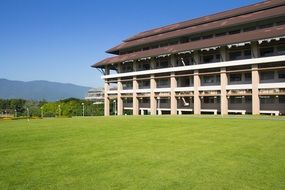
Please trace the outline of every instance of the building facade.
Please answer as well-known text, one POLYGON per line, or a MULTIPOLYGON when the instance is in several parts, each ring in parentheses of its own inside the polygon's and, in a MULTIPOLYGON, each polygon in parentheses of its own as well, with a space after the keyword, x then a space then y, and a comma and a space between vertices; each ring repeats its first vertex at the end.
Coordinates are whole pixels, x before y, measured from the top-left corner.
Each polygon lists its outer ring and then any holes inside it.
POLYGON ((199 114, 206 113, 227 115, 228 114, 269 114, 276 115, 285 114, 285 0, 271 0, 231 10, 143 32, 127 39, 117 46, 106 52, 116 54, 91 66, 101 70, 104 74, 102 77, 105 83, 104 88, 104 94, 105 116, 110 114, 111 103, 115 103, 116 114, 123 115, 126 110, 132 110, 133 115, 146 114, 156 115, 167 114, 199 114))
POLYGON ((102 88, 91 88, 93 89, 89 89, 85 98, 85 100, 88 100, 93 101, 93 104, 103 104, 104 102, 104 89, 102 88))

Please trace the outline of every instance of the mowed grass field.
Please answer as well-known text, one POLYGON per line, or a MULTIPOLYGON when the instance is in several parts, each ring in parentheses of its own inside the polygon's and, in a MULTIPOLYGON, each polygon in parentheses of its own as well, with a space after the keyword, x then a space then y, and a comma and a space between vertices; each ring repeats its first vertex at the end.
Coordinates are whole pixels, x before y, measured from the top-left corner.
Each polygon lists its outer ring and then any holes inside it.
POLYGON ((152 117, 148 116, 140 117, 125 116, 121 117, 102 117, 30 120, 6 121, 0 121, 0 189, 25 189, 29 190, 50 189, 94 189, 98 190, 119 189, 234 189, 246 190, 251 189, 285 189, 285 121, 265 119, 258 117, 260 119, 248 118, 217 118, 211 117, 207 118, 193 117, 152 117))

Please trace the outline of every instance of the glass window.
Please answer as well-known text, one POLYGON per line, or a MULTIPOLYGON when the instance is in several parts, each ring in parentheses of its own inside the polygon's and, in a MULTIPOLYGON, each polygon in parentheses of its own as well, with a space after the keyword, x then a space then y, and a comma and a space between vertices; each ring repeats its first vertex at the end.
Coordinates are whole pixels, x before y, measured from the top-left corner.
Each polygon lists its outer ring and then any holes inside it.
POLYGON ((242 102, 242 97, 230 97, 230 103, 233 104, 241 104, 242 102))
POLYGON ((180 79, 180 83, 181 87, 185 87, 190 86, 191 80, 190 82, 190 77, 181 77, 180 79))
POLYGON ((142 80, 138 82, 139 84, 139 88, 142 89, 149 88, 150 86, 150 81, 148 80, 142 80))
POLYGON ((278 78, 281 79, 285 79, 285 71, 284 70, 282 71, 278 71, 278 78))
POLYGON ((133 88, 132 85, 133 87, 132 83, 133 85, 132 81, 128 81, 123 83, 123 87, 124 91, 126 89, 132 89, 133 88))
POLYGON ((274 48, 273 47, 269 47, 267 48, 261 48, 260 51, 260 56, 263 57, 270 56, 274 55, 274 48))
POLYGON ((234 52, 230 52, 229 55, 229 59, 232 60, 237 60, 242 59, 242 52, 240 51, 236 51, 234 52))
POLYGON ((240 74, 230 74, 230 81, 232 82, 237 81, 241 81, 242 79, 242 75, 240 74))
POLYGON ((256 27, 254 26, 250 26, 252 27, 247 27, 243 29, 244 32, 248 32, 251 31, 256 30, 256 27))
POLYGON ((220 61, 220 56, 221 58, 220 54, 216 54, 215 58, 216 56, 216 61, 220 61))
POLYGON ((279 103, 285 103, 285 96, 280 96, 278 97, 279 99, 279 103))
POLYGON ((263 80, 273 80, 274 78, 274 72, 262 72, 260 76, 260 79, 263 80))
POLYGON ((215 81, 215 76, 203 76, 203 81, 205 84, 210 83, 214 83, 215 81))
POLYGON ((189 38, 187 37, 183 37, 180 39, 180 43, 188 43, 189 42, 189 38))
POLYGON ((168 65, 168 61, 166 60, 162 60, 164 61, 160 61, 159 64, 159 68, 166 68, 170 65, 168 65))
POLYGON ((281 45, 277 47, 277 54, 280 55, 285 55, 285 44, 283 45, 281 45))
POLYGON ((223 33, 216 33, 215 36, 218 37, 227 35, 227 33, 225 32, 221 32, 223 33))
POLYGON ((191 41, 196 41, 200 40, 200 37, 195 37, 191 38, 191 41))
POLYGON ((260 103, 263 104, 271 104, 275 102, 275 97, 273 96, 261 96, 260 99, 260 103))
POLYGON ((208 39, 213 38, 213 34, 209 34, 211 35, 206 35, 201 38, 205 39, 208 39))
POLYGON ((245 73, 245 81, 251 81, 251 73, 245 73))
POLYGON ((169 84, 169 79, 165 79, 167 78, 163 79, 158 79, 157 83, 158 81, 158 87, 169 87, 170 83, 169 84))
POLYGON ((264 24, 259 26, 260 29, 272 27, 273 25, 273 23, 269 23, 271 24, 264 24))
POLYGON ((214 62, 214 56, 212 55, 204 55, 203 58, 203 63, 210 63, 214 62))
POLYGON ((150 99, 148 98, 142 98, 142 103, 145 103, 146 104, 150 102, 150 99))
POLYGON ((229 31, 229 35, 237 34, 240 33, 240 29, 237 30, 229 31))
POLYGON ((252 103, 252 96, 245 96, 245 103, 252 103))
POLYGON ((277 26, 284 25, 285 24, 285 20, 281 21, 280 21, 276 23, 277 26))
POLYGON ((244 58, 247 59, 251 58, 252 57, 251 52, 251 50, 244 50, 244 58))
POLYGON ((210 97, 207 96, 203 97, 203 103, 207 104, 210 103, 214 103, 214 97, 210 97))

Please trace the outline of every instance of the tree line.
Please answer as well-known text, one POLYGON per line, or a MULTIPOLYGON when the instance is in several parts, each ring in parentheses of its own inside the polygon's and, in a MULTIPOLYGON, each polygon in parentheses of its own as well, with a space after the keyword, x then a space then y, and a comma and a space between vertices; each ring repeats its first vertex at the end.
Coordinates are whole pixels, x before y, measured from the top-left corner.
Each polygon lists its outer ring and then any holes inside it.
POLYGON ((95 104, 91 101, 78 99, 74 98, 69 98, 53 102, 48 102, 44 100, 40 101, 33 100, 15 99, 0 99, 0 117, 56 117, 60 117, 85 116, 100 116, 104 114, 104 104, 95 104))

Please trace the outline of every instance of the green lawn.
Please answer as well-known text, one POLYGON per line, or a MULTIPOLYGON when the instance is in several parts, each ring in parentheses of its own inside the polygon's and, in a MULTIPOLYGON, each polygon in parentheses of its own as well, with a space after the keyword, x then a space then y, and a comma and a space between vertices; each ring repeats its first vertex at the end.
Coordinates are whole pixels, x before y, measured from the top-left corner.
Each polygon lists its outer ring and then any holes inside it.
POLYGON ((217 118, 211 117, 207 118, 187 117, 152 117, 148 116, 140 117, 124 116, 126 117, 105 117, 62 119, 25 120, 11 121, 0 121, 0 189, 25 189, 29 190, 50 189, 56 189, 60 190, 67 189, 145 189, 149 190, 158 189, 259 189, 285 189, 285 120, 270 120, 271 117, 245 118, 217 118))

